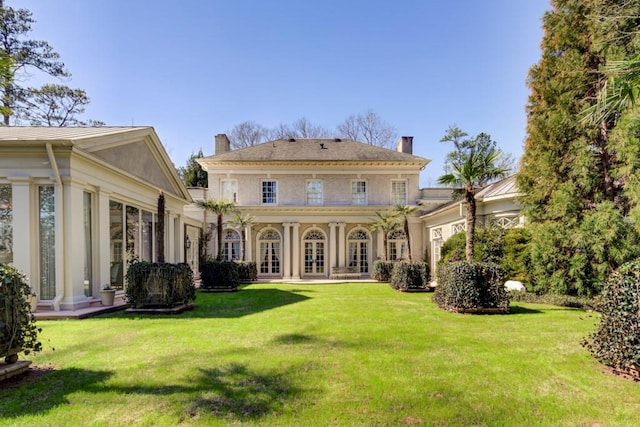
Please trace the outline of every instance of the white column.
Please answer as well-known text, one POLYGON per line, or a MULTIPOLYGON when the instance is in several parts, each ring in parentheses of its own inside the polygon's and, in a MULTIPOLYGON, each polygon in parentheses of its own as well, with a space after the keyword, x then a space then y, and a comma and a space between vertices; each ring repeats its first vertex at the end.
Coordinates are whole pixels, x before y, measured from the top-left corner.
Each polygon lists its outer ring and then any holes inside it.
POLYGON ((346 263, 345 262, 345 228, 346 224, 343 222, 338 223, 339 228, 338 247, 338 267, 345 267, 346 263))
POLYGON ((16 178, 12 180, 12 202, 13 212, 12 219, 13 241, 13 266, 27 275, 30 279, 30 284, 32 288, 36 289, 39 295, 39 287, 35 269, 32 269, 30 252, 30 248, 36 248, 36 240, 37 227, 31 227, 35 223, 35 219, 32 214, 36 212, 36 209, 31 207, 31 185, 28 178, 16 178))
MULTIPOLYGON (((74 309, 79 302, 86 301, 87 297, 84 294, 84 266, 85 254, 84 249, 85 245, 83 221, 83 209, 84 205, 83 194, 83 186, 74 182, 68 182, 64 187, 64 223, 65 237, 59 236, 64 239, 62 264, 64 270, 63 293, 64 297, 61 302, 63 309, 74 309)), ((56 215, 60 214, 56 211, 56 215)))
POLYGON ((293 254, 292 258, 293 266, 293 279, 300 279, 300 253, 299 242, 300 240, 299 235, 299 231, 300 223, 293 223, 293 254))
POLYGON ((97 194, 97 215, 95 219, 97 222, 97 232, 95 248, 97 252, 94 256, 98 263, 98 267, 94 277, 93 292, 94 296, 98 296, 97 291, 104 285, 110 284, 111 278, 110 274, 111 260, 111 246, 110 223, 110 208, 109 203, 110 193, 102 189, 98 189, 97 194))
POLYGON ((290 244, 291 240, 290 233, 290 229, 291 223, 283 223, 284 231, 283 257, 283 279, 291 279, 291 246, 290 244))
POLYGON ((329 274, 331 274, 332 269, 337 266, 336 263, 337 258, 336 235, 336 230, 337 222, 330 222, 329 225, 330 230, 329 237, 329 249, 328 253, 329 259, 329 267, 330 269, 329 274))
POLYGON ((381 258, 379 259, 384 259, 384 253, 385 255, 384 248, 384 234, 382 230, 378 229, 376 233, 377 237, 377 256, 381 258))
POLYGON ((245 243, 245 248, 246 260, 244 260, 249 262, 253 260, 252 243, 253 239, 252 238, 252 227, 253 226, 249 225, 245 228, 245 238, 246 236, 245 243))

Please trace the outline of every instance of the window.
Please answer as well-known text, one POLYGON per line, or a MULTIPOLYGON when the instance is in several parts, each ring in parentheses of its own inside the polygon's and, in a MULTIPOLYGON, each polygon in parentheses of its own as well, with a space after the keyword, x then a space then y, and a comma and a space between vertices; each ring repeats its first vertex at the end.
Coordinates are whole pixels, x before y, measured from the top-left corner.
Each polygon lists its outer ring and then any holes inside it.
POLYGON ((407 204, 407 200, 406 181, 402 180, 393 180, 391 190, 391 201, 393 205, 403 205, 403 206, 407 204))
POLYGON ((266 230, 261 235, 259 239, 259 250, 260 274, 280 274, 280 235, 273 230, 266 230))
POLYGON ((360 229, 358 229, 351 232, 348 237, 348 253, 349 267, 356 267, 360 273, 368 273, 368 258, 369 236, 367 232, 360 229))
POLYGON ((110 216, 110 285, 116 289, 123 289, 124 264, 123 255, 124 220, 123 222, 124 208, 123 204, 111 200, 109 204, 110 216))
POLYGON ((310 205, 323 205, 323 182, 320 180, 308 180, 306 184, 307 204, 310 205))
POLYGON ((56 273, 55 240, 55 217, 54 186, 40 186, 38 194, 39 218, 39 243, 40 291, 41 299, 48 300, 55 298, 56 273))
POLYGON ((238 188, 237 180, 233 179, 222 179, 221 182, 221 199, 235 203, 237 202, 237 198, 238 188))
POLYGON ((141 220, 142 228, 141 226, 142 236, 142 252, 140 255, 142 260, 151 262, 153 259, 153 213, 146 211, 141 211, 141 220))
POLYGON ((277 181, 267 180, 262 181, 262 204, 277 204, 277 181))
POLYGON ((223 235, 222 256, 222 260, 233 261, 240 259, 240 244, 241 238, 239 234, 236 230, 226 229, 223 235))
POLYGON ((396 230, 388 235, 388 255, 390 260, 400 260, 405 259, 406 255, 407 245, 406 236, 403 230, 396 230))
POLYGON ((93 290, 92 287, 93 255, 92 246, 93 246, 92 233, 92 194, 88 192, 84 192, 83 199, 83 207, 84 239, 84 295, 91 298, 93 290))
POLYGON ((359 180, 357 181, 352 181, 351 183, 352 205, 367 205, 367 182, 363 180, 359 180))
POLYGON ((451 231, 452 235, 457 233, 464 232, 466 229, 466 223, 462 222, 463 223, 459 223, 451 225, 451 231))
POLYGON ((12 201, 12 189, 11 185, 0 185, 0 263, 7 264, 11 264, 13 261, 13 239, 12 224, 13 220, 12 201))

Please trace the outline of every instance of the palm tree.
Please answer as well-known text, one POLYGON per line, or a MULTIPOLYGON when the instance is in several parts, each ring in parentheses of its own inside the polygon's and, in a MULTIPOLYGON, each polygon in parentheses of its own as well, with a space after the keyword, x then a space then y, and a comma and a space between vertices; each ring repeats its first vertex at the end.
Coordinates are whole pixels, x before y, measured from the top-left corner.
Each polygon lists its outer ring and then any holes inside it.
POLYGON ((394 213, 397 217, 402 219, 403 223, 403 228, 407 241, 408 258, 410 263, 412 262, 411 247, 408 218, 419 209, 417 206, 397 205, 395 208, 394 213))
POLYGON ((466 261, 473 262, 474 243, 476 218, 476 203, 475 194, 477 189, 498 178, 504 177, 508 173, 509 169, 495 165, 499 163, 502 154, 500 150, 492 149, 480 152, 473 150, 467 151, 460 156, 459 161, 451 162, 451 172, 441 176, 438 180, 439 184, 452 185, 462 188, 454 192, 454 194, 463 195, 466 208, 466 261))
POLYGON ((217 251, 216 258, 219 262, 222 258, 222 238, 223 220, 223 216, 232 212, 235 210, 235 203, 224 200, 216 200, 209 199, 205 200, 200 200, 196 201, 196 205, 216 215, 217 215, 217 251))
POLYGON ((242 250, 241 249, 242 257, 242 261, 246 261, 246 228, 250 226, 255 223, 255 217, 248 214, 241 214, 240 212, 236 212, 235 217, 230 221, 230 225, 240 230, 242 250))
POLYGON ((632 58, 616 61, 610 61, 603 70, 607 78, 598 93, 596 103, 585 110, 583 121, 599 125, 611 119, 632 107, 636 105, 640 92, 640 55, 632 58))
POLYGON ((370 232, 374 232, 379 229, 383 232, 384 253, 384 261, 388 261, 388 235, 397 229, 398 225, 398 218, 395 212, 387 212, 385 213, 375 212, 376 217, 372 219, 369 225, 370 232))

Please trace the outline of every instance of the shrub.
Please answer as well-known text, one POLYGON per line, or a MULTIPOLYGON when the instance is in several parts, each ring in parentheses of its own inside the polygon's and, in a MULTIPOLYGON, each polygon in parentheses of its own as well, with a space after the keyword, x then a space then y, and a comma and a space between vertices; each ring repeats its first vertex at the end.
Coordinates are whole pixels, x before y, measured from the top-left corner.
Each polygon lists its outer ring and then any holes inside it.
POLYGON ((126 299, 133 308, 150 307, 173 307, 180 304, 190 304, 195 298, 195 286, 193 282, 193 274, 189 265, 182 263, 176 264, 143 262, 133 262, 127 270, 126 279, 126 299))
POLYGON ((206 261, 201 267, 201 290, 220 291, 233 291, 237 290, 240 280, 238 264, 233 262, 225 261, 206 261))
POLYGON ((388 282, 390 281, 395 262, 391 261, 376 260, 375 262, 374 260, 371 276, 372 279, 382 282, 388 282))
POLYGON ((555 294, 537 294, 529 292, 510 291, 511 302, 522 302, 529 303, 550 305, 596 311, 599 309, 599 296, 595 298, 589 298, 555 294))
POLYGON ((438 270, 438 285, 435 292, 434 300, 442 309, 459 312, 486 312, 493 311, 508 312, 510 296, 504 287, 504 273, 501 267, 494 263, 479 263, 458 262, 441 264, 438 270))
POLYGON ((242 283, 246 283, 258 280, 257 279, 257 262, 241 261, 243 262, 237 262, 238 271, 239 275, 239 281, 242 283))
POLYGON ((21 351, 28 355, 31 351, 37 352, 41 350, 42 346, 38 339, 38 335, 41 330, 35 326, 35 319, 31 313, 29 300, 31 291, 24 274, 12 267, 0 264, 0 357, 5 357, 6 363, 14 363, 17 359, 17 353, 21 351))
POLYGON ((401 291, 410 291, 423 290, 427 289, 427 284, 429 280, 429 267, 427 263, 423 262, 415 262, 411 263, 405 262, 396 262, 394 265, 390 281, 390 285, 393 289, 401 291))
POLYGON ((531 234, 528 228, 513 228, 508 230, 504 237, 504 241, 502 251, 503 256, 499 263, 505 272, 505 277, 511 280, 516 280, 525 283, 525 285, 530 283, 531 259, 530 246, 531 234))
POLYGON ((640 259, 622 265, 618 270, 613 272, 608 278, 601 296, 601 317, 600 324, 596 332, 583 341, 583 345, 590 351, 597 360, 618 372, 631 375, 640 380, 640 259))

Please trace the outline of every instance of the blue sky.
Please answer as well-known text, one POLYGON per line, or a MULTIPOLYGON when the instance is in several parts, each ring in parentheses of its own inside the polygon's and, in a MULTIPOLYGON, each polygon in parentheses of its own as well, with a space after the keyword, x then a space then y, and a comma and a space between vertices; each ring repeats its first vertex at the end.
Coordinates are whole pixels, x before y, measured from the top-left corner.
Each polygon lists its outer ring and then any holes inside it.
POLYGON ((473 135, 483 131, 492 135, 502 149, 518 158, 522 153, 526 129, 527 75, 529 67, 540 59, 541 18, 550 5, 546 0, 184 0, 4 0, 8 6, 29 8, 37 21, 31 36, 48 41, 59 53, 73 76, 66 84, 86 90, 92 101, 85 116, 114 125, 153 125, 176 166, 183 166, 190 154, 202 148, 205 155, 213 154, 213 136, 249 119, 271 128, 306 116, 311 122, 333 129, 348 116, 372 109, 397 129, 400 135, 414 136, 414 154, 433 160, 421 175, 421 186, 432 186, 443 172, 443 160, 451 146, 438 142, 452 123, 473 135))

